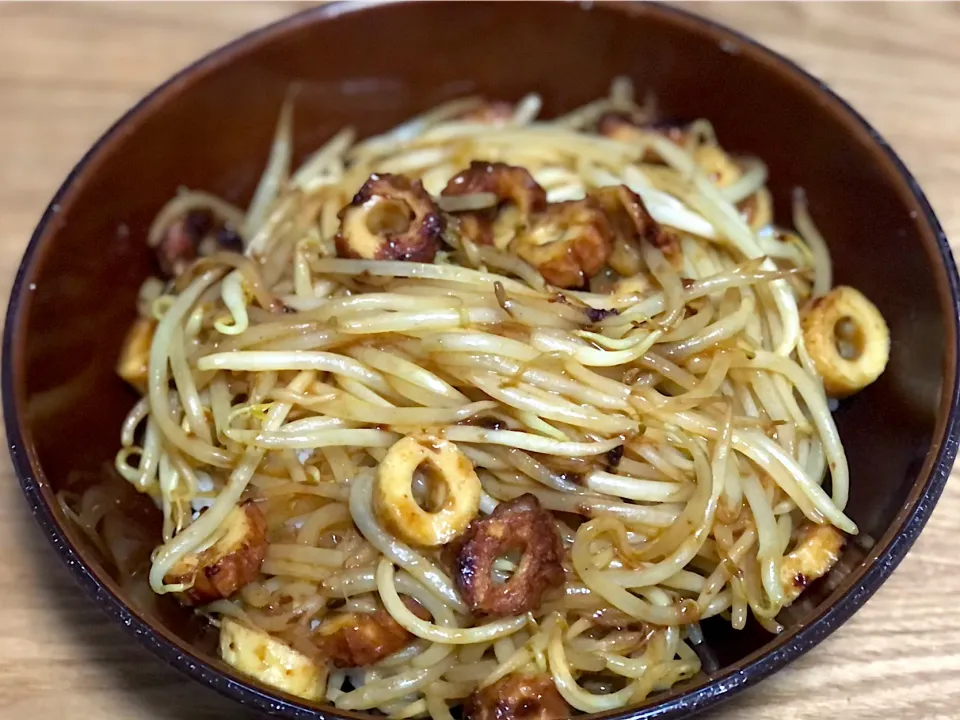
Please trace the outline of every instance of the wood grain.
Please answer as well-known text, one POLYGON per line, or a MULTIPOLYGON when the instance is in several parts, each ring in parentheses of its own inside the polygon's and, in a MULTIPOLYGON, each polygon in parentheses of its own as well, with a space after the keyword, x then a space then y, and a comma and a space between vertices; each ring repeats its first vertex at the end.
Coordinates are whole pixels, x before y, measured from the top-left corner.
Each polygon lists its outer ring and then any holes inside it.
MULTIPOLYGON (((0 285, 7 296, 23 249, 43 207, 75 161, 109 124, 148 90, 199 55, 248 30, 295 11, 294 4, 40 4, 0 4, 0 285)), ((0 545, 6 554, 0 568, 0 717, 69 720, 91 717, 155 720, 251 717, 233 704, 188 681, 143 650, 80 594, 31 519, 6 460, 0 466, 0 545)), ((692 8, 732 26, 786 54, 829 83, 875 124, 916 174, 950 235, 960 239, 960 65, 960 4, 790 4, 724 3, 692 8)), ((798 662, 710 715, 712 720, 841 716, 848 720, 875 718, 960 718, 960 617, 955 608, 960 591, 960 563, 955 542, 960 530, 960 483, 950 483, 922 537, 893 577, 852 621, 798 662)))

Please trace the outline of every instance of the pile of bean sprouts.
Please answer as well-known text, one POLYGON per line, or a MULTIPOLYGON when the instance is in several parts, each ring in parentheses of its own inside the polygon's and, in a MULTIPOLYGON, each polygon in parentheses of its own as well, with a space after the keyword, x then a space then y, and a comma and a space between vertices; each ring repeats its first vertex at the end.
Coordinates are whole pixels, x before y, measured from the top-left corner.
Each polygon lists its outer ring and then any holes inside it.
MULTIPOLYGON (((700 621, 717 616, 742 629, 750 616, 774 633, 785 601, 780 568, 800 525, 827 524, 854 535, 858 529, 846 515, 848 466, 820 379, 804 347, 800 324, 801 305, 831 288, 830 258, 798 194, 793 231, 747 222, 742 204, 766 194, 766 166, 757 158, 737 158, 740 179, 721 188, 696 164, 697 147, 719 147, 708 122, 696 121, 683 144, 642 128, 632 143, 604 137, 592 129, 604 112, 644 113, 628 82, 616 80, 610 95, 559 118, 540 120, 538 95, 523 98, 508 121, 493 125, 462 118, 484 101, 472 97, 444 104, 384 134, 360 140, 346 127, 295 169, 292 164, 293 101, 285 103, 265 173, 246 211, 202 191, 185 189, 160 212, 149 234, 153 243, 188 210, 209 209, 240 233, 246 252, 213 254, 173 281, 145 283, 140 313, 157 321, 150 349, 147 391, 124 423, 116 469, 163 510, 163 539, 152 558, 149 583, 157 594, 184 590, 165 578, 180 558, 212 546, 227 515, 242 501, 253 497, 268 519, 269 548, 258 579, 231 597, 201 609, 214 623, 231 616, 300 648, 320 621, 340 611, 368 612, 380 604, 414 637, 408 647, 368 668, 329 668, 321 696, 336 708, 444 720, 469 694, 512 673, 548 673, 569 706, 586 714, 624 707, 699 673, 700 621), (671 265, 657 248, 646 245, 636 282, 595 282, 580 291, 555 289, 532 267, 505 250, 448 237, 434 264, 339 258, 334 245, 339 213, 372 173, 400 173, 419 180, 445 211, 487 207, 492 197, 438 198, 448 179, 477 159, 525 167, 555 202, 580 198, 590 189, 625 184, 641 197, 655 220, 678 234, 683 266, 671 265), (503 502, 530 492, 552 513, 564 545, 566 581, 529 614, 494 618, 470 614, 440 550, 412 546, 389 531, 375 509, 378 464, 395 441, 421 432, 450 440, 470 459, 482 484, 481 517, 503 502), (622 628, 596 622, 611 609, 632 620, 622 628), (401 594, 415 598, 432 617, 424 621, 400 601, 401 594)), ((507 577, 515 565, 503 557, 494 570, 507 577)))

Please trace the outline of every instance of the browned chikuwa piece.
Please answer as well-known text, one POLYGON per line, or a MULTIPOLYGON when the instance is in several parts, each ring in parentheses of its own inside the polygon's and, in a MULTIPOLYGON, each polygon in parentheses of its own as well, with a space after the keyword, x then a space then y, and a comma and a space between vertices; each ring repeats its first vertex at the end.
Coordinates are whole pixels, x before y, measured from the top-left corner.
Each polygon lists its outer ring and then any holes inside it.
POLYGON ((528 493, 498 506, 490 516, 470 524, 458 543, 455 560, 455 579, 462 596, 473 611, 491 615, 515 615, 537 609, 545 590, 561 585, 564 579, 562 542, 550 513, 542 508, 534 495, 528 493), (514 551, 523 554, 513 575, 505 583, 497 583, 492 576, 493 561, 514 551))
POLYGON ((212 213, 206 210, 192 210, 171 224, 156 247, 157 260, 163 273, 171 277, 179 276, 197 257, 209 255, 217 251, 243 252, 243 245, 239 235, 226 225, 218 225, 212 213))
POLYGON ((515 252, 519 257, 537 268, 547 282, 562 288, 580 288, 585 286, 589 278, 601 270, 609 258, 612 247, 612 237, 611 226, 602 208, 591 198, 551 204, 539 215, 530 229, 517 238, 515 252))
POLYGON ((463 710, 463 720, 556 720, 560 720, 570 717, 571 709, 560 694, 548 673, 533 675, 510 674, 492 685, 476 691, 467 698, 463 710))
POLYGON ((515 109, 513 104, 505 101, 495 100, 485 102, 479 106, 465 112, 457 118, 462 121, 479 123, 487 125, 502 125, 512 120, 515 113, 515 109))
POLYGON ((784 557, 781 566, 780 576, 783 592, 784 606, 788 606, 814 581, 825 575, 838 561, 847 538, 840 530, 824 525, 807 524, 799 529, 796 534, 796 541, 794 549, 784 557))
POLYGON ((117 374, 144 395, 148 393, 148 381, 149 359, 153 338, 157 323, 153 318, 138 317, 132 324, 125 335, 116 367, 117 374))
POLYGON ((420 182, 401 175, 373 174, 363 185, 350 203, 339 212, 340 229, 334 241, 339 257, 375 260, 397 260, 429 263, 433 261, 439 248, 445 225, 444 217, 420 182))
MULTIPOLYGON (((626 113, 610 111, 601 116, 598 120, 596 126, 598 134, 621 142, 632 143, 639 142, 643 137, 643 132, 650 133, 655 133, 678 145, 682 145, 688 140, 688 132, 684 127, 669 123, 654 123, 644 122, 642 118, 638 116, 634 117, 626 113)), ((642 162, 653 163, 662 163, 663 159, 657 151, 652 148, 647 148, 642 158, 642 162)))
POLYGON ((618 238, 631 243, 645 241, 662 251, 667 258, 672 261, 679 258, 680 252, 679 240, 676 234, 664 228, 654 220, 640 197, 625 185, 594 190, 590 194, 603 209, 614 229, 618 238))
POLYGON ((186 605, 201 605, 229 597, 256 578, 268 548, 266 536, 267 525, 264 517, 253 501, 248 500, 232 510, 225 519, 220 539, 209 548, 199 553, 188 554, 175 564, 164 579, 167 584, 192 583, 192 587, 177 595, 186 605))
POLYGON ((499 163, 473 161, 468 169, 452 177, 441 193, 445 197, 489 193, 495 195, 498 201, 498 207, 457 213, 460 225, 460 232, 478 244, 489 245, 494 241, 494 223, 499 216, 515 228, 529 223, 531 216, 547 208, 546 193, 525 168, 499 163))
POLYGON ((618 140, 629 140, 636 136, 638 128, 643 127, 647 118, 639 114, 620 111, 609 111, 602 114, 596 121, 596 130, 598 134, 618 140))
MULTIPOLYGON (((400 650, 412 640, 413 636, 394 619, 385 609, 379 607, 372 613, 351 612, 336 615, 327 619, 317 627, 312 636, 312 641, 322 655, 339 667, 358 667, 370 665, 400 650)), ((426 621, 430 616, 420 604, 406 596, 402 601, 413 613, 426 621)))

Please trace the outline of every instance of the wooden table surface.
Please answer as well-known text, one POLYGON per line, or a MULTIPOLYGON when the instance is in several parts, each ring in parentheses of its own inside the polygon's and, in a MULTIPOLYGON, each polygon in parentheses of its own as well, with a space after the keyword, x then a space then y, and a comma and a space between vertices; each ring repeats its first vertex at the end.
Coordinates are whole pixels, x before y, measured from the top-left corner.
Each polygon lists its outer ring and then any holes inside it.
MULTIPOLYGON (((150 89, 199 55, 244 32, 295 11, 292 4, 47 4, 0 4, 0 296, 6 298, 22 252, 44 206, 76 160, 113 120, 150 89)), ((154 720, 252 717, 215 693, 189 681, 144 650, 82 595, 32 520, 7 460, 0 461, 0 547, 5 555, 0 565, 0 718, 75 720, 87 717, 154 720)), ((950 237, 960 236, 960 4, 792 4, 723 3, 693 8, 752 36, 792 58, 834 87, 878 128, 919 178, 950 237)), ((925 531, 900 568, 855 618, 798 662, 709 715, 712 720, 778 718, 960 718, 960 551, 960 482, 949 484, 925 531)))

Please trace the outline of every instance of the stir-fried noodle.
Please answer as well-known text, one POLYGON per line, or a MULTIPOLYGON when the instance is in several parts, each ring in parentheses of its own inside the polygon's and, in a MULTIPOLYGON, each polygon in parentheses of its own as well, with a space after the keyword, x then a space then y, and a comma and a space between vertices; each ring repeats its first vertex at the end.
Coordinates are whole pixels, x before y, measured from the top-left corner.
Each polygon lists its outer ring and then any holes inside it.
POLYGON ((796 232, 774 227, 765 164, 725 153, 705 119, 683 127, 659 127, 624 79, 616 80, 609 96, 555 120, 540 120, 536 94, 513 105, 470 98, 447 103, 382 135, 358 141, 347 127, 296 168, 291 168, 292 103, 285 104, 266 171, 246 212, 203 192, 183 191, 160 212, 148 236, 169 279, 147 281, 119 370, 144 393, 123 427, 117 471, 163 510, 163 539, 151 558, 150 586, 198 607, 221 627, 221 654, 239 669, 290 693, 345 709, 449 720, 451 707, 464 705, 466 717, 492 717, 493 708, 544 718, 624 707, 698 673, 699 621, 718 615, 742 629, 750 616, 775 633, 778 613, 831 567, 855 525, 844 513, 851 478, 829 404, 875 380, 886 362, 889 341, 883 318, 853 288, 831 288, 830 258, 800 193, 794 207, 796 232))

